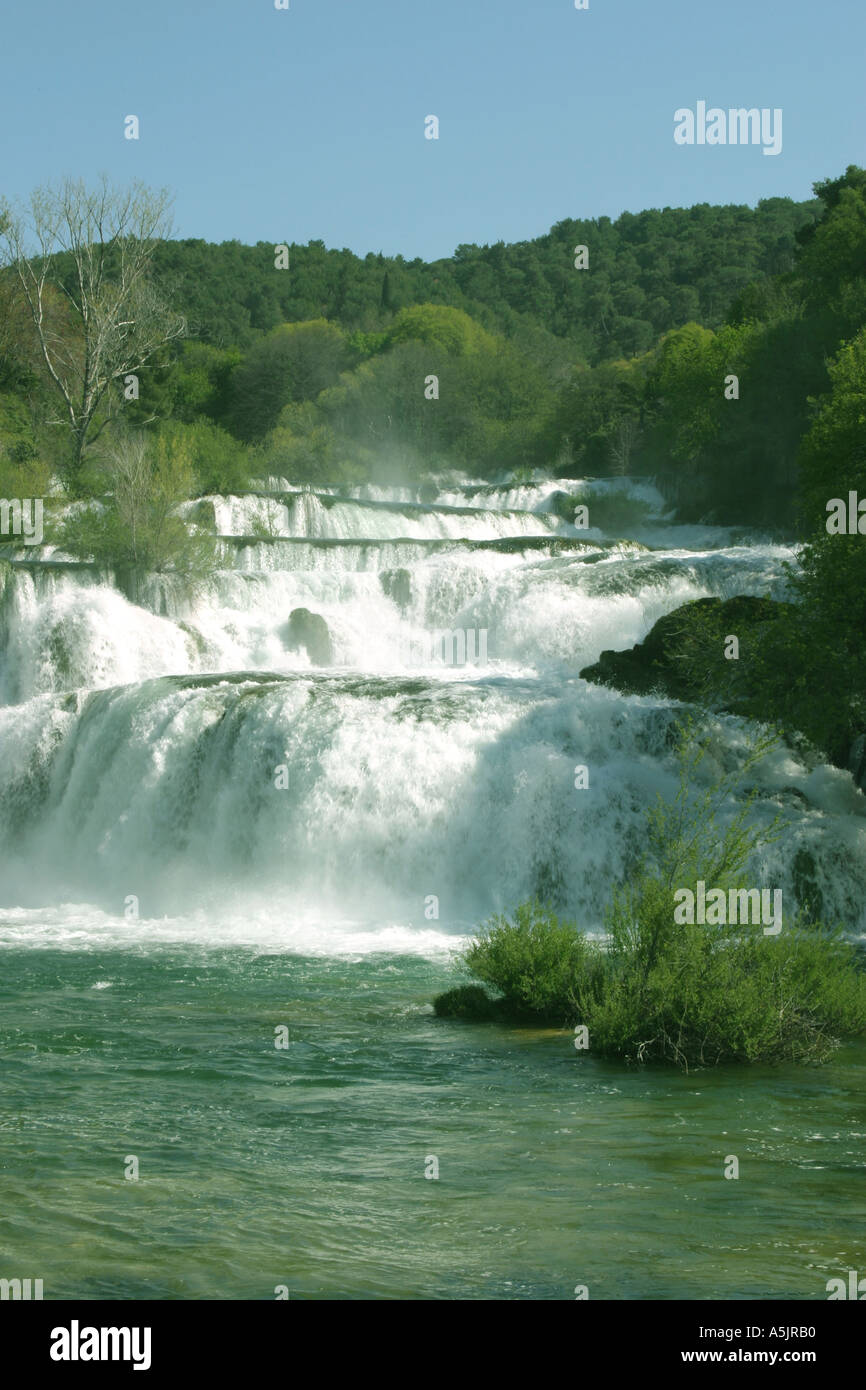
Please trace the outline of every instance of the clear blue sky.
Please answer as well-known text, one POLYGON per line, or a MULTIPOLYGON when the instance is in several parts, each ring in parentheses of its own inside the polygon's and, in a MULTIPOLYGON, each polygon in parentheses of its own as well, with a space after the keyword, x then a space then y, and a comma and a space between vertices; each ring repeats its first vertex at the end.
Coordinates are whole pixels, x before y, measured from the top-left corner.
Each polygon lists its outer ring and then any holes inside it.
POLYGON ((866 2, 854 0, 592 0, 588 11, 575 11, 573 0, 291 0, 288 12, 262 0, 5 0, 2 24, 0 192, 13 200, 66 173, 90 179, 104 170, 121 182, 133 176, 174 191, 176 234, 214 240, 323 241, 330 246, 434 258, 462 243, 527 240, 563 219, 706 201, 754 203, 763 196, 809 197, 812 182, 866 161, 866 2), (719 106, 783 108, 783 153, 765 157, 759 147, 679 147, 673 141, 674 110, 702 101, 719 106), (141 119, 140 141, 123 139, 123 118, 132 113, 141 119), (442 122, 439 142, 424 139, 424 118, 433 113, 442 122))

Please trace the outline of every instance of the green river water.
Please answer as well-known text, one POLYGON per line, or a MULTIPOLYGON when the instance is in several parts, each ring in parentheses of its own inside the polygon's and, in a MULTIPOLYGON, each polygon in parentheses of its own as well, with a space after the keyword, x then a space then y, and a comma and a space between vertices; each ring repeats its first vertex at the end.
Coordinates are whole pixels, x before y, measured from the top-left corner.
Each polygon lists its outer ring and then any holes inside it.
POLYGON ((824 1299, 827 1278, 865 1265, 863 1143, 866 1132, 866 1046, 848 1047, 822 1069, 721 1068, 690 1075, 606 1063, 575 1051, 569 1033, 437 1021, 429 999, 452 978, 445 964, 412 957, 375 956, 338 961, 239 950, 133 949, 110 952, 6 951, 3 956, 0 1241, 4 1267, 44 1280, 45 1298, 274 1299, 279 1285, 294 1299, 571 1299, 582 1284, 592 1299, 824 1299), (724 1179, 725 1159, 739 1157, 740 1178, 724 1179), (274 1047, 278 1026, 289 1026, 289 1047, 274 1047), (123 1177, 130 1155, 138 1157, 138 1180, 123 1177), (424 1177, 430 1155, 438 1158, 439 1179, 424 1177))

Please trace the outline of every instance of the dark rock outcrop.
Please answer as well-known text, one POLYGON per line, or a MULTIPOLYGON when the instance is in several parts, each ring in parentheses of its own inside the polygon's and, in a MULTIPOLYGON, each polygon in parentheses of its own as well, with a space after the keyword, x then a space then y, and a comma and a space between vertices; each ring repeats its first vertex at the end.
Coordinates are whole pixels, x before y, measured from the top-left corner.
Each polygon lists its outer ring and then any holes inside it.
POLYGON ((851 773, 857 786, 866 792, 866 733, 860 733, 853 740, 849 749, 848 762, 848 769, 851 773))
POLYGON ((603 651, 598 662, 580 671, 582 678, 617 689, 624 694, 647 694, 655 692, 686 701, 708 699, 721 707, 740 709, 756 691, 756 674, 748 661, 724 659, 724 640, 730 635, 737 635, 742 650, 759 642, 762 634, 785 614, 790 606, 765 597, 739 596, 731 599, 705 598, 685 604, 657 621, 643 642, 626 651, 603 651))
POLYGON ((381 572, 380 581, 384 593, 395 602, 403 613, 408 608, 412 600, 412 593, 411 574, 407 568, 398 568, 381 572))
POLYGON ((462 985, 437 996, 432 1003, 437 1017, 460 1019, 479 1022, 494 1020, 502 1014, 502 1001, 492 999, 480 985, 462 985))
POLYGON ((333 661, 333 651, 330 633, 325 619, 305 608, 296 608, 290 615, 285 639, 287 647, 293 651, 305 649, 312 665, 323 666, 331 665, 333 661))

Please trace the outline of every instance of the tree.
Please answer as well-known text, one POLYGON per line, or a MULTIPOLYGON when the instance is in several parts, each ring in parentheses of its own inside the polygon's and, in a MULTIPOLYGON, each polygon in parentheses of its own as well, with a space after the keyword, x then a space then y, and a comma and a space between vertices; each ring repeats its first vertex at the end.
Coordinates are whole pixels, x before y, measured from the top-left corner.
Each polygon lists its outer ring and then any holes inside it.
POLYGON ((560 392, 556 420, 558 430, 570 453, 573 465, 578 469, 597 474, 623 474, 630 470, 632 455, 638 445, 647 358, 601 364, 593 369, 578 368, 560 392))
POLYGON ((395 345, 410 341, 416 341, 438 347, 450 354, 456 356, 493 348, 495 340, 463 310, 447 306, 426 303, 401 310, 389 331, 388 338, 390 344, 395 345))
POLYGON ((790 631, 783 634, 784 650, 766 650, 765 690, 776 717, 800 729, 842 766, 847 763, 852 742, 866 727, 866 555, 862 535, 827 534, 827 502, 837 497, 847 504, 849 491, 866 496, 866 327, 851 341, 843 345, 829 368, 832 390, 816 404, 820 407, 800 449, 802 519, 809 538, 800 555, 801 572, 794 577, 794 590, 800 599, 790 631))
POLYGON ((172 572, 193 586, 207 575, 214 561, 214 538, 188 527, 177 512, 178 505, 193 493, 195 482, 194 462, 189 438, 182 427, 152 438, 141 432, 117 433, 104 457, 105 481, 109 490, 106 500, 97 507, 87 506, 67 516, 61 527, 60 545, 73 554, 111 567, 129 597, 136 599, 139 583, 146 574, 172 572))
POLYGON ((639 440, 639 427, 638 422, 633 416, 620 418, 616 423, 610 441, 611 473, 617 475, 625 475, 629 473, 632 454, 639 440))
POLYGON ((380 300, 381 309, 386 313, 390 314, 397 308, 391 280, 390 274, 386 271, 383 279, 380 300))
POLYGON ((129 375, 138 373, 165 344, 185 333, 185 320, 166 306, 147 274, 156 246, 171 231, 167 191, 153 191, 137 181, 127 190, 115 189, 104 176, 97 188, 89 191, 82 181, 65 180, 57 189, 44 187, 33 192, 27 210, 19 216, 4 202, 0 210, 0 235, 20 284, 49 380, 62 399, 64 417, 72 435, 71 476, 79 477, 86 447, 98 437, 111 415, 111 389, 129 375))
POLYGON ((286 405, 314 399, 322 391, 334 385, 349 362, 345 336, 339 327, 322 319, 299 323, 286 323, 274 330, 253 347, 245 359, 231 374, 228 391, 228 424, 240 438, 249 442, 260 441, 276 424, 281 411, 286 405))
POLYGON ((857 490, 861 496, 866 495, 866 326, 854 339, 842 344, 829 366, 830 392, 812 404, 817 412, 810 429, 802 441, 799 458, 801 497, 807 534, 826 534, 827 504, 832 497, 847 497, 849 490, 857 490))
POLYGON ((823 320, 830 340, 852 335, 862 325, 866 311, 866 172, 856 166, 849 166, 845 175, 836 180, 814 185, 827 210, 815 227, 800 237, 802 248, 797 262, 796 273, 803 286, 807 305, 819 320, 823 320))
POLYGON ((250 457, 248 448, 227 431, 206 418, 199 418, 189 423, 176 420, 165 421, 159 426, 158 440, 173 458, 181 460, 184 467, 191 464, 192 476, 184 475, 184 481, 191 493, 232 493, 250 487, 250 457))
POLYGON ((660 345, 656 362, 649 376, 647 385, 648 399, 661 417, 662 431, 661 455, 668 458, 678 470, 697 472, 702 454, 717 432, 722 408, 722 389, 727 359, 716 334, 696 323, 689 323, 665 335, 660 345))

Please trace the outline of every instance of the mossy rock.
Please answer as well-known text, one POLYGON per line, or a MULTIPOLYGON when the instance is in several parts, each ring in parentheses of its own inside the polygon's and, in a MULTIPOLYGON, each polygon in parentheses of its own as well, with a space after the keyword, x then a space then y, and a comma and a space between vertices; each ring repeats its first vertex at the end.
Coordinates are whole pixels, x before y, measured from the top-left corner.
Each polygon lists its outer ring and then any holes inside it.
POLYGON ((847 766, 852 775, 857 786, 866 792, 866 734, 860 732, 852 741, 848 753, 847 766))
POLYGON ((381 571, 380 576, 380 583, 385 595, 393 600, 403 613, 410 606, 412 599, 412 582, 410 570, 403 568, 381 571))
POLYGON ((461 1019, 471 1021, 490 1021, 499 1016, 500 1009, 497 1001, 491 998, 480 985, 466 985, 457 987, 437 996, 432 1003, 437 1017, 461 1019))
POLYGON ((759 641, 763 633, 790 610, 790 605, 766 597, 738 596, 730 599, 706 598, 685 604, 658 620, 643 642, 626 651, 603 651, 597 663, 580 670, 580 677, 616 689, 622 693, 643 695, 658 692, 683 701, 706 696, 710 658, 725 689, 725 705, 730 706, 749 696, 748 663, 724 660, 724 641, 729 634, 737 635, 741 647, 759 641), (707 658, 707 663, 690 663, 684 658, 700 650, 707 658))
POLYGON ((559 490, 552 494, 548 501, 549 510, 561 519, 569 523, 573 522, 576 506, 587 501, 577 495, 559 490))
POLYGON ((296 608, 291 612, 285 638, 287 647, 291 650, 305 649, 312 664, 319 666, 330 666, 333 661, 332 643, 327 622, 321 615, 315 614, 305 608, 296 608))

